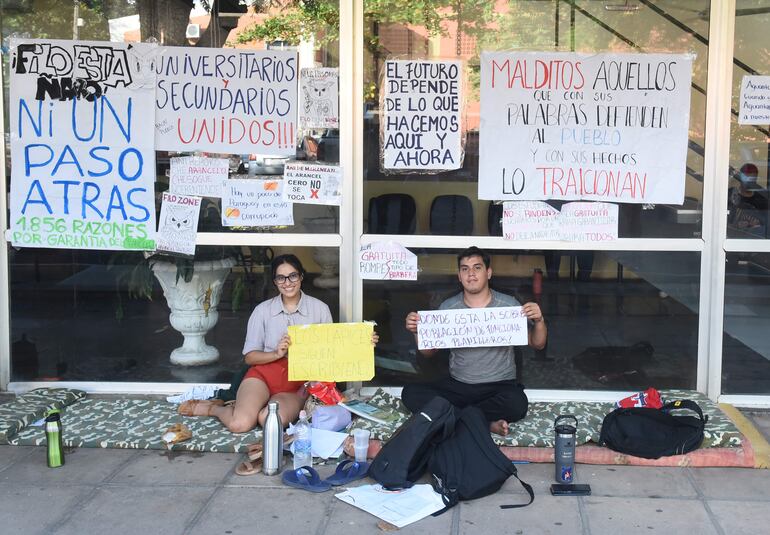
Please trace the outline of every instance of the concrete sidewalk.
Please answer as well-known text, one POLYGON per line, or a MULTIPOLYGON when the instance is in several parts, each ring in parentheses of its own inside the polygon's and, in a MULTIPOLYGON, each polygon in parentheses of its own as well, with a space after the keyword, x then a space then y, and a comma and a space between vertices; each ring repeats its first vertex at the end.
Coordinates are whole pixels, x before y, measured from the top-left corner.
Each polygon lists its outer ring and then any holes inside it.
MULTIPOLYGON (((335 491, 317 494, 286 488, 277 477, 235 475, 234 470, 243 455, 222 453, 168 453, 155 450, 77 449, 67 453, 65 467, 47 469, 44 447, 0 446, 0 533, 129 534, 271 534, 354 535, 379 532, 376 518, 334 498, 335 491)), ((524 502, 526 494, 512 477, 498 494, 463 504, 436 518, 430 517, 402 529, 401 533, 442 534, 642 534, 761 534, 770 531, 770 472, 765 470, 713 468, 661 468, 577 465, 578 481, 592 485, 592 497, 553 497, 547 492, 553 477, 553 464, 518 465, 520 477, 534 486, 536 501, 524 509, 502 510, 498 505, 524 502)), ((770 413, 754 413, 749 416, 767 436, 770 431, 770 413)), ((323 478, 333 471, 334 466, 319 467, 323 478)))

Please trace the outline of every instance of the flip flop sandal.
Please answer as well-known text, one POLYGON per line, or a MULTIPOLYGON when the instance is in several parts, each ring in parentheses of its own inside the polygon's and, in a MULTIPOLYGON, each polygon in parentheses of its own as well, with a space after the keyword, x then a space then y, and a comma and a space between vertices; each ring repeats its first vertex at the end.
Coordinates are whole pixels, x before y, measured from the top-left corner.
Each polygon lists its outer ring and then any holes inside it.
POLYGON ((330 484, 321 480, 319 474, 312 467, 304 466, 298 469, 291 469, 287 470, 282 473, 282 480, 284 484, 296 488, 316 493, 325 492, 331 488, 330 484))
POLYGON ((223 406, 224 402, 219 399, 214 399, 210 400, 187 400, 180 404, 178 408, 178 414, 185 416, 211 416, 211 408, 214 406, 223 406), (196 415, 195 412, 198 405, 207 407, 207 412, 203 415, 196 415))
POLYGON ((235 472, 237 475, 244 476, 254 475, 261 472, 263 464, 261 460, 257 461, 244 460, 236 467, 235 472))
POLYGON ((365 462, 359 462, 352 460, 344 460, 338 464, 334 474, 323 481, 333 486, 340 486, 366 477, 369 469, 369 463, 365 462))
MULTIPOLYGON (((262 458, 263 454, 263 444, 260 442, 247 445, 247 451, 246 453, 250 461, 254 461, 262 458)), ((291 435, 283 434, 283 447, 285 448, 291 444, 295 439, 295 435, 291 435)))

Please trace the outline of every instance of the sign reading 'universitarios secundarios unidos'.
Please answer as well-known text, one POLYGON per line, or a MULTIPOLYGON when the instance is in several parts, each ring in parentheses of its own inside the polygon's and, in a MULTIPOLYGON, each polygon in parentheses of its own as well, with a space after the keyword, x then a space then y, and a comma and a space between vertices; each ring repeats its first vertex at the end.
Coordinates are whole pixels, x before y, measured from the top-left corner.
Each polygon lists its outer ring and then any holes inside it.
POLYGON ((155 76, 152 64, 145 61, 155 47, 143 44, 23 39, 11 41, 10 81, 10 117, 12 165, 10 208, 11 212, 11 229, 7 235, 14 246, 78 249, 151 250, 155 248, 155 158, 152 122, 145 120, 147 110, 154 110, 155 76))
POLYGON ((692 57, 680 54, 592 54, 529 52, 484 52, 481 58, 481 85, 479 179, 478 198, 493 200, 581 199, 633 203, 683 204, 690 103, 692 57))
POLYGON ((297 85, 298 73, 296 53, 292 51, 266 50, 218 50, 183 47, 164 47, 157 57, 156 125, 156 149, 161 150, 186 151, 203 150, 210 152, 243 154, 294 155, 297 129, 297 85))

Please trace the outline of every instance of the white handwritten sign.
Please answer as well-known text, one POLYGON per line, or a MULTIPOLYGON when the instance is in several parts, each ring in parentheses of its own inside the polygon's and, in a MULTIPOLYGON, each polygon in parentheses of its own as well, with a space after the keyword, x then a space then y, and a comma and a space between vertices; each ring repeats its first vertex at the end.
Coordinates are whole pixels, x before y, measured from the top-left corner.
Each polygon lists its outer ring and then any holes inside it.
POLYGON ((225 182, 222 197, 222 226, 229 226, 267 227, 272 226, 289 226, 294 224, 293 217, 293 206, 282 199, 283 180, 242 179, 230 179, 225 182))
POLYGON ((687 54, 588 54, 532 52, 483 52, 481 58, 480 142, 478 194, 480 199, 503 200, 581 199, 633 203, 683 204, 690 103, 692 60, 687 54))
POLYGON ((340 191, 342 180, 342 169, 338 166, 292 162, 284 165, 284 179, 283 198, 289 202, 322 205, 341 205, 340 191))
POLYGON ((358 257, 359 267, 359 273, 362 279, 369 280, 417 280, 418 267, 417 256, 400 244, 392 241, 371 243, 361 246, 358 257))
POLYGON ((609 203, 572 202, 564 204, 561 209, 559 220, 560 229, 560 239, 564 241, 577 242, 590 242, 615 241, 618 237, 618 205, 609 203))
POLYGON ((542 201, 505 201, 503 213, 503 237, 507 240, 557 240, 574 242, 593 241, 615 241, 618 237, 618 205, 610 203, 588 202, 579 202, 565 203, 560 211, 542 201))
POLYGON ((339 72, 337 68, 302 68, 300 77, 301 93, 302 101, 299 114, 300 128, 339 128, 338 105, 338 84, 339 72))
POLYGON ((457 169, 462 166, 463 153, 461 143, 461 95, 462 61, 423 61, 391 60, 385 62, 382 98, 381 140, 383 164, 383 169, 406 170, 446 170, 457 169))
POLYGON ((229 170, 229 163, 227 159, 190 156, 171 158, 170 163, 169 191, 177 194, 217 198, 221 197, 223 182, 227 179, 229 170))
POLYGON ((154 48, 146 44, 78 41, 12 39, 10 65, 10 136, 12 161, 10 202, 11 224, 8 239, 17 247, 126 250, 155 250, 155 158, 152 123, 144 118, 153 105, 155 72, 152 66, 134 59, 154 48))
POLYGON ((770 76, 756 76, 746 75, 741 79, 740 108, 738 122, 742 125, 766 125, 770 124, 770 76))
POLYGON ((543 201, 520 201, 516 202, 506 201, 503 207, 503 217, 502 222, 504 239, 517 241, 526 240, 559 240, 559 211, 543 201))
POLYGON ((418 335, 418 349, 424 349, 528 345, 527 319, 520 307, 497 307, 495 308, 476 308, 449 310, 419 311, 418 335))
POLYGON ((195 254, 198 221, 200 212, 201 198, 164 192, 162 198, 159 227, 157 235, 157 250, 178 253, 191 256, 195 254))
POLYGON ((164 47, 158 57, 155 124, 156 130, 155 146, 157 150, 191 151, 198 150, 224 153, 282 155, 294 155, 297 113, 297 60, 295 52, 276 50, 242 50, 214 48, 164 47))

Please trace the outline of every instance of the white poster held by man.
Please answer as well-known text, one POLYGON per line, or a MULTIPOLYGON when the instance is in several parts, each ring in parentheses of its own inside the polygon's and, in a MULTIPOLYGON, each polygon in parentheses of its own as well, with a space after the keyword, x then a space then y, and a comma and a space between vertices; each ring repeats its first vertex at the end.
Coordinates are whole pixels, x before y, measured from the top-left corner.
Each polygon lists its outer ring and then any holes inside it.
POLYGON ((299 118, 300 128, 339 128, 339 112, 338 86, 339 72, 337 68, 303 68, 300 75, 301 99, 299 110, 299 118))
POLYGON ((648 54, 520 52, 483 52, 481 56, 479 165, 478 198, 490 200, 542 200, 546 199, 587 200, 644 204, 653 203, 681 205, 684 201, 692 68, 692 56, 683 54, 648 54))
POLYGON ((197 233, 201 202, 200 197, 182 195, 164 192, 162 198, 159 226, 157 236, 157 250, 192 256, 195 254, 197 233))
POLYGON ((418 268, 417 256, 402 245, 393 241, 377 242, 366 244, 360 247, 358 258, 360 277, 365 280, 417 280, 418 268))
POLYGON ((742 77, 740 93, 740 108, 738 118, 738 123, 742 125, 770 125, 770 76, 764 76, 746 75, 742 77))
POLYGON ((155 146, 157 150, 186 151, 204 150, 208 152, 235 154, 294 155, 297 130, 297 103, 298 69, 296 52, 279 50, 248 50, 213 48, 177 47, 163 47, 158 57, 155 122, 155 146))
POLYGON ((419 319, 417 335, 419 350, 428 349, 528 345, 527 319, 520 306, 513 307, 474 308, 450 310, 418 311, 419 319))
POLYGON ((191 195, 205 197, 220 198, 224 181, 228 178, 229 168, 229 160, 221 158, 212 158, 196 156, 170 158, 169 191, 183 195, 191 195))
POLYGON ((222 226, 231 227, 237 226, 252 227, 290 226, 294 224, 293 215, 293 205, 282 199, 283 180, 239 179, 230 179, 225 182, 222 194, 222 226))
POLYGON ((320 205, 341 205, 342 170, 339 166, 292 162, 284 164, 284 178, 283 197, 287 202, 320 205))
POLYGON ((503 205, 503 211, 502 226, 504 239, 516 241, 539 240, 560 240, 559 225, 559 210, 542 201, 506 201, 503 205))
POLYGON ((573 202, 564 204, 561 208, 559 219, 560 240, 574 242, 597 242, 616 241, 618 237, 618 205, 610 203, 573 202))
POLYGON ((152 122, 143 117, 154 108, 155 71, 151 61, 145 62, 143 57, 151 56, 155 46, 144 44, 54 40, 10 39, 10 94, 8 116, 10 121, 11 175, 9 241, 16 247, 118 250, 155 250, 155 157, 152 122))
POLYGON ((442 61, 408 60, 390 60, 385 62, 382 94, 380 127, 382 167, 387 170, 452 170, 461 168, 463 161, 462 138, 462 62, 458 60, 442 61))

